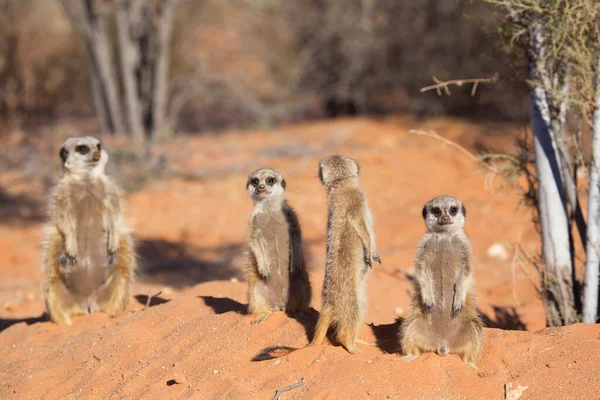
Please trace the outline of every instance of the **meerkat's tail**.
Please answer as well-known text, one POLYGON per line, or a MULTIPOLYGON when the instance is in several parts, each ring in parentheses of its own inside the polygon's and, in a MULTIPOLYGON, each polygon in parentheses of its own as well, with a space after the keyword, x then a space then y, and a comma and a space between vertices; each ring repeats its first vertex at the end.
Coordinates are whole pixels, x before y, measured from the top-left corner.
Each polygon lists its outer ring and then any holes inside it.
POLYGON ((449 352, 449 347, 446 341, 444 341, 438 345, 437 350, 437 354, 441 356, 444 356, 448 354, 449 352))
POLYGON ((313 339, 308 346, 322 345, 326 337, 327 332, 332 321, 332 316, 331 311, 326 309, 322 309, 320 314, 315 331, 313 339))

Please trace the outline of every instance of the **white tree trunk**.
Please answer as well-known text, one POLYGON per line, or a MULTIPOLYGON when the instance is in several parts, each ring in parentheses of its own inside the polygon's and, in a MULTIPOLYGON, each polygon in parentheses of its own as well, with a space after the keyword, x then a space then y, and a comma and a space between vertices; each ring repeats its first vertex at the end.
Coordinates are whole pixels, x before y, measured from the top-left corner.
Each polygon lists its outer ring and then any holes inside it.
POLYGON ((170 52, 173 24, 174 10, 177 4, 177 0, 164 0, 160 12, 157 30, 157 43, 155 75, 153 85, 152 114, 152 136, 155 137, 161 134, 165 135, 166 115, 167 105, 169 73, 170 52))
POLYGON ((541 28, 538 24, 530 29, 531 45, 528 56, 529 75, 534 83, 530 104, 538 186, 539 216, 542 240, 542 256, 545 267, 542 283, 547 321, 550 326, 565 325, 575 322, 575 311, 572 256, 570 246, 570 227, 567 207, 567 199, 563 177, 565 172, 562 168, 557 139, 563 136, 564 122, 565 99, 559 99, 555 96, 550 96, 548 91, 556 92, 565 90, 566 78, 557 71, 550 70, 547 63, 553 61, 548 56, 541 28))
POLYGON ((93 0, 60 0, 63 7, 74 28, 79 30, 85 40, 91 65, 92 77, 92 87, 96 109, 103 131, 118 134, 123 133, 123 124, 117 80, 113 65, 113 59, 112 48, 103 15, 98 9, 103 5, 93 0))
POLYGON ((139 60, 140 56, 137 41, 132 36, 135 31, 134 23, 139 23, 138 8, 134 8, 138 3, 132 4, 126 0, 118 0, 116 3, 116 21, 118 36, 118 45, 120 54, 121 70, 125 97, 128 127, 135 141, 141 144, 145 139, 145 135, 142 123, 142 115, 138 92, 136 74, 139 67, 139 60))
POLYGON ((123 133, 123 126, 121 108, 113 63, 112 50, 109 37, 103 17, 99 13, 96 5, 93 0, 84 0, 84 8, 85 16, 89 28, 89 34, 87 38, 88 48, 91 58, 92 63, 97 64, 98 81, 102 97, 103 98, 110 117, 110 125, 112 133, 120 134, 123 133))
MULTIPOLYGON (((600 253, 600 185, 599 177, 600 157, 600 68, 597 72, 596 92, 597 90, 596 104, 596 108, 594 113, 592 155, 590 173, 588 208, 587 240, 586 255, 586 265, 584 277, 583 312, 583 322, 592 324, 597 322, 599 277, 600 253)), ((600 56, 597 64, 600 66, 600 56)))
MULTIPOLYGON (((531 99, 532 126, 533 130, 539 197, 539 213, 542 237, 542 256, 546 269, 544 286, 548 292, 545 298, 548 323, 552 325, 558 325, 562 314, 563 324, 569 324, 573 322, 573 301, 571 268, 571 260, 567 214, 564 191, 555 176, 559 173, 549 129, 542 116, 538 104, 544 100, 534 94, 531 99)), ((541 88, 535 92, 544 92, 541 88)))

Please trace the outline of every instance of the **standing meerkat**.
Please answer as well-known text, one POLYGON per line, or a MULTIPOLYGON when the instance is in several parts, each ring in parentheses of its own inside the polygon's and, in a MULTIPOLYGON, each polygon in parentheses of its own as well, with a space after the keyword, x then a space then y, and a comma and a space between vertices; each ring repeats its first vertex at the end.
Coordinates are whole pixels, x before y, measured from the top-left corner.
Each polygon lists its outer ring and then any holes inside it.
POLYGON ((335 155, 324 159, 320 163, 319 174, 320 180, 327 190, 328 198, 328 210, 326 264, 322 298, 322 306, 314 337, 310 345, 319 345, 323 343, 330 325, 335 328, 335 339, 349 352, 353 354, 360 352, 355 344, 358 329, 363 319, 367 304, 366 293, 367 272, 372 268, 372 260, 382 263, 377 255, 373 225, 373 218, 364 193, 359 183, 359 166, 355 160, 341 155, 335 155))
POLYGON ((422 213, 427 229, 417 248, 415 260, 415 287, 413 292, 411 313, 403 322, 401 328, 401 346, 406 359, 412 361, 423 352, 431 351, 443 356, 450 353, 459 355, 465 363, 471 367, 476 368, 475 362, 480 356, 482 350, 483 324, 477 311, 476 296, 473 277, 473 262, 471 246, 463 230, 466 217, 466 209, 460 200, 449 196, 439 196, 425 204, 422 213))
POLYGON ((291 315, 308 312, 311 298, 311 287, 304 259, 300 224, 296 214, 284 197, 286 183, 282 175, 274 170, 262 168, 249 175, 246 186, 247 192, 254 204, 248 220, 249 261, 248 272, 248 294, 249 312, 257 316, 253 324, 266 320, 273 311, 285 311, 291 315))
POLYGON ((112 317, 124 312, 130 298, 130 287, 136 267, 136 259, 130 231, 124 223, 119 189, 104 173, 108 157, 99 140, 92 137, 69 138, 60 148, 60 157, 62 161, 63 175, 50 197, 49 212, 50 220, 44 231, 44 249, 43 268, 46 280, 45 289, 47 311, 51 319, 58 324, 71 324, 71 316, 100 310, 112 317))

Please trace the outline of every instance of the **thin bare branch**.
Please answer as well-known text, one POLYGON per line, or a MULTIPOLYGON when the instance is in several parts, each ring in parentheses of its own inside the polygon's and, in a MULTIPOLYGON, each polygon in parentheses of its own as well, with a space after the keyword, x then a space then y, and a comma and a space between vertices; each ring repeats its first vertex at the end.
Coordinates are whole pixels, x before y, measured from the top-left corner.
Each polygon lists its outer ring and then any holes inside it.
POLYGON ((439 134, 434 131, 429 131, 418 129, 411 129, 409 133, 426 136, 433 138, 440 141, 446 145, 449 145, 457 149, 474 161, 483 165, 487 169, 491 172, 495 174, 500 174, 501 172, 493 166, 483 162, 481 159, 460 145, 439 135, 439 134))
POLYGON ((495 73, 492 77, 488 78, 482 78, 460 79, 455 80, 443 81, 434 76, 433 79, 436 84, 424 87, 420 89, 420 92, 424 92, 435 89, 439 97, 442 95, 442 88, 446 95, 450 95, 451 93, 449 89, 450 85, 462 86, 463 84, 472 83, 473 85, 471 92, 471 96, 475 96, 477 89, 479 84, 484 83, 497 83, 499 79, 498 73, 495 73))

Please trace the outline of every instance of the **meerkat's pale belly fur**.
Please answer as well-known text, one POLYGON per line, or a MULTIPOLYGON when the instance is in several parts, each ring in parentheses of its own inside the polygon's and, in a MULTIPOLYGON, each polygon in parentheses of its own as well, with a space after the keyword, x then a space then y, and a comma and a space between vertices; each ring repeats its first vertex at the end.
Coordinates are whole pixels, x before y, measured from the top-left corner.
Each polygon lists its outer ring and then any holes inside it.
MULTIPOLYGON (((268 281, 258 281, 253 289, 266 300, 268 305, 271 310, 285 310, 288 303, 290 280, 290 263, 291 251, 290 240, 287 221, 283 212, 259 212, 254 215, 256 229, 260 229, 263 236, 266 253, 273 255, 270 259, 276 265, 269 265, 270 276, 268 281)), ((256 260, 253 256, 253 262, 256 266, 256 260)))
POLYGON ((104 185, 96 185, 91 190, 89 185, 83 184, 75 186, 70 194, 72 203, 76 212, 75 216, 77 241, 78 263, 73 267, 65 271, 65 277, 67 284, 72 290, 74 295, 85 297, 90 295, 98 288, 106 283, 113 268, 107 265, 107 239, 108 235, 105 222, 103 198, 105 198, 104 185))
POLYGON ((459 332, 461 324, 458 319, 452 317, 452 312, 456 282, 461 269, 460 259, 454 250, 452 241, 444 239, 438 239, 437 247, 437 251, 429 256, 426 261, 427 265, 434 266, 431 272, 433 276, 435 299, 434 308, 427 322, 429 324, 430 338, 436 347, 446 344, 448 345, 447 341, 451 341, 459 332))

